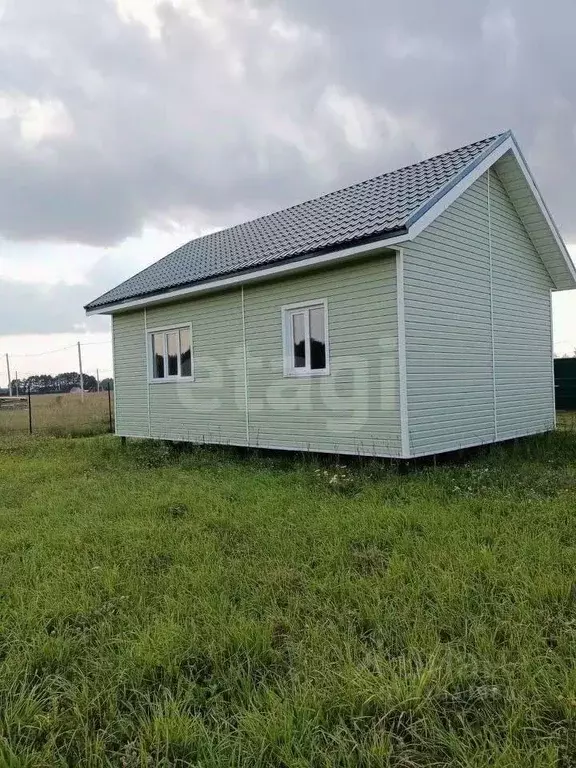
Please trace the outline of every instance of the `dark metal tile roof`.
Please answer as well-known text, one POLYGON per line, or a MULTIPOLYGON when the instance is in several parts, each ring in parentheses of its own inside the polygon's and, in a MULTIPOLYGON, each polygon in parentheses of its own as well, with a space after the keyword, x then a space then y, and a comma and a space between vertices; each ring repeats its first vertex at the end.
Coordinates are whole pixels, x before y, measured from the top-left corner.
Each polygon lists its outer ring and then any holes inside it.
POLYGON ((255 269, 283 261, 358 243, 371 238, 391 236, 400 231, 425 211, 438 195, 443 194, 509 134, 501 134, 325 195, 321 197, 191 241, 85 306, 87 310, 194 284, 213 278, 255 269))

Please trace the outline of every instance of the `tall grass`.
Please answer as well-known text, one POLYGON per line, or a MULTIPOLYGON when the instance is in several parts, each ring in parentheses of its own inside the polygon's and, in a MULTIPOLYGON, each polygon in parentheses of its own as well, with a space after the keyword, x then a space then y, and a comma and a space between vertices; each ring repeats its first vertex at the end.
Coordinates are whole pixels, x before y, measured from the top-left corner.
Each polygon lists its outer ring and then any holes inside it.
POLYGON ((312 459, 247 457, 221 449, 174 450, 163 445, 134 442, 122 450, 115 438, 0 440, 0 766, 237 766, 289 768, 345 766, 499 766, 576 766, 576 526, 576 434, 564 432, 493 449, 466 464, 416 467, 404 474, 381 462, 319 463, 312 459))
MULTIPOLYGON (((113 414, 113 393, 111 397, 111 410, 109 407, 108 392, 86 393, 83 399, 80 394, 42 395, 33 395, 31 399, 33 434, 57 436, 70 436, 103 434, 110 431, 110 410, 113 414)), ((23 434, 29 432, 29 419, 28 402, 26 398, 19 407, 14 408, 0 407, 0 435, 23 434)))

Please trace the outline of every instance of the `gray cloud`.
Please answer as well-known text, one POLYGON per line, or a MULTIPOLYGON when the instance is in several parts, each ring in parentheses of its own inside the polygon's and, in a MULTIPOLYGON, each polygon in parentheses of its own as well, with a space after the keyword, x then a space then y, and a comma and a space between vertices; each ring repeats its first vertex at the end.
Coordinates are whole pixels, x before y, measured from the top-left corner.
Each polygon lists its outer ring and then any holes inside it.
POLYGON ((78 284, 59 283, 51 285, 0 279, 0 335, 11 335, 65 333, 76 330, 80 333, 89 330, 93 332, 108 331, 110 327, 109 318, 103 316, 87 319, 83 311, 83 305, 121 279, 121 274, 118 269, 106 259, 101 259, 88 274, 86 282, 78 284))
MULTIPOLYGON (((509 127, 514 128, 565 236, 575 240, 576 168, 576 76, 571 36, 576 25, 576 6, 569 0, 525 0, 429 3, 424 0, 357 0, 282 0, 276 5, 256 1, 200 0, 178 10, 167 1, 159 7, 153 35, 138 21, 122 19, 114 0, 83 0, 81 12, 76 0, 53 0, 48 6, 38 0, 9 0, 0 28, 0 121, 0 234, 13 239, 49 239, 107 245, 172 219, 206 225, 224 225, 264 212, 509 127), (49 110, 48 132, 40 138, 33 117, 49 110)), ((93 285, 87 299, 99 293, 93 285)))
POLYGON ((573 33, 576 26, 576 5, 570 0, 553 0, 547 4, 532 0, 492 0, 469 3, 447 0, 440 3, 410 0, 375 3, 365 0, 352 4, 339 1, 329 4, 321 0, 282 0, 296 18, 324 29, 333 50, 332 70, 338 80, 375 105, 383 105, 398 115, 417 105, 425 125, 436 134, 438 146, 446 147, 510 127, 515 131, 544 194, 565 236, 573 241, 576 236, 576 221, 573 214, 576 202, 576 59, 573 55, 573 33))

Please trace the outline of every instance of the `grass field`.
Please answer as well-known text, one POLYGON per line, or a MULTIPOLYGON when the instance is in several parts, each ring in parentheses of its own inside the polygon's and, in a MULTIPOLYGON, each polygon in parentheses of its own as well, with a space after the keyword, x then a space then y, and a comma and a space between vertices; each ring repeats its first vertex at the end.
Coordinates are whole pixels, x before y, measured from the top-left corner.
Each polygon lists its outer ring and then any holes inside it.
MULTIPOLYGON (((33 395, 31 399, 33 434, 60 436, 92 435, 110 432, 108 392, 99 393, 86 393, 83 400, 80 394, 44 395, 33 395)), ((23 434, 29 432, 29 421, 28 404, 25 400, 20 408, 0 408, 0 435, 19 433, 23 434)), ((113 415, 113 394, 112 392, 111 409, 113 415)))
POLYGON ((576 765, 576 433, 568 430, 495 449, 467 463, 423 466, 402 474, 388 464, 347 462, 345 467, 296 457, 249 458, 230 451, 202 449, 179 453, 160 444, 129 443, 124 450, 112 436, 70 440, 2 438, 0 446, 0 766, 116 766, 126 768, 164 766, 312 768, 387 766, 406 768, 430 766, 569 768, 576 765))

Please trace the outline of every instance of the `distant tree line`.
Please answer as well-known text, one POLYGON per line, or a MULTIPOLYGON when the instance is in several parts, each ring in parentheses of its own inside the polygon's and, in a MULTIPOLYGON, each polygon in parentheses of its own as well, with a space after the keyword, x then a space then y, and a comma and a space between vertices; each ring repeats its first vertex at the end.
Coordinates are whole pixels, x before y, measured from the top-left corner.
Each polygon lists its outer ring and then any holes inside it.
MULTIPOLYGON (((76 372, 68 372, 55 375, 44 374, 31 376, 25 379, 12 380, 11 385, 13 395, 18 391, 21 394, 27 394, 29 386, 31 394, 61 394, 68 393, 75 389, 80 389, 80 374, 76 372)), ((84 390, 88 392, 97 392, 97 379, 93 376, 84 373, 84 390)), ((114 389, 113 378, 106 378, 100 381, 100 390, 114 389)))

